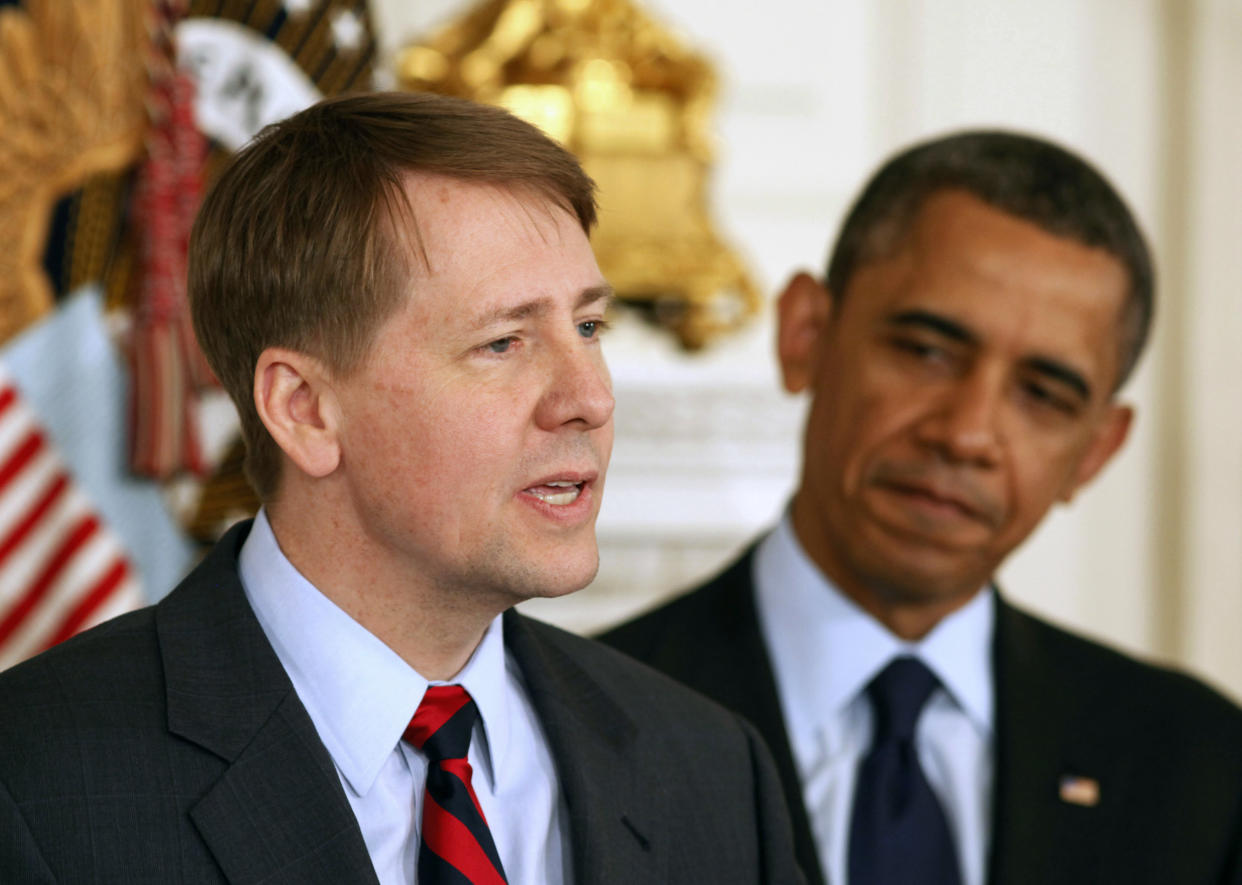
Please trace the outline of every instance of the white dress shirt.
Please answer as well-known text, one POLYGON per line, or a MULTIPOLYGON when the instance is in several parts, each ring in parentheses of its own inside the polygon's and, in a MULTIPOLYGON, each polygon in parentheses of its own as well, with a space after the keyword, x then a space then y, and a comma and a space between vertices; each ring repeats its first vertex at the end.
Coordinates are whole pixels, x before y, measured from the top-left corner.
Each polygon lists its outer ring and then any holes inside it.
POLYGON ((788 516, 759 544, 753 564, 759 624, 774 668, 783 714, 822 866, 829 881, 847 885, 847 852, 856 772, 872 741, 872 711, 864 688, 895 656, 915 655, 934 672, 942 684, 929 699, 917 726, 916 743, 921 765, 946 814, 957 850, 964 885, 984 885, 991 830, 990 817, 994 761, 993 679, 991 661, 995 601, 991 592, 979 592, 968 604, 944 619, 924 639, 910 644, 896 637, 829 583, 800 546, 788 516))
MULTIPOLYGON (((430 684, 394 652, 309 583, 283 555, 264 513, 260 511, 240 554, 239 569, 246 596, 331 757, 359 825, 381 885, 409 885, 415 878, 427 760, 400 738, 430 684)), ((468 758, 474 772, 472 781, 510 884, 557 885, 572 880, 567 851, 567 817, 550 751, 517 668, 504 649, 501 617, 495 619, 465 667, 449 682, 465 686, 481 713, 473 733, 468 758)))

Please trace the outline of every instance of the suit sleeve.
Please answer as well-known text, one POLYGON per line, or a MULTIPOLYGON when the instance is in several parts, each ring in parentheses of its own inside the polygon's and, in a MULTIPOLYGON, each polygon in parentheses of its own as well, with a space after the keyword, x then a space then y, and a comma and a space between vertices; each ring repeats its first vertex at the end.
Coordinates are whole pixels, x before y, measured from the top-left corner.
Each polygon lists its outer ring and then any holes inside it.
POLYGON ((39 850, 24 818, 5 785, 0 782, 0 870, 3 874, 3 881, 28 885, 54 885, 56 880, 39 850))
POLYGON ((755 813, 758 832, 762 874, 765 885, 805 885, 806 879, 796 860, 792 837, 792 828, 787 805, 770 752, 755 728, 739 716, 738 721, 746 736, 750 751, 753 781, 755 786, 755 813))
POLYGON ((1240 794, 1238 813, 1235 817, 1234 825, 1232 829, 1230 851, 1230 857, 1221 880, 1224 885, 1242 885, 1242 789, 1240 794))

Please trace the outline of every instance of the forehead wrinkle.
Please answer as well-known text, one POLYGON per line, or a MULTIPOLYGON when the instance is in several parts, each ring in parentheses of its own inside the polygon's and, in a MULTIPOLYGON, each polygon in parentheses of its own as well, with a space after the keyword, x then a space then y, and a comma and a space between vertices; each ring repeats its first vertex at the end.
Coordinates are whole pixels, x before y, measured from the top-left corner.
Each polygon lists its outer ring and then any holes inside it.
POLYGON ((525 217, 526 225, 535 232, 545 245, 553 242, 553 231, 556 240, 560 240, 560 230, 556 223, 556 213, 565 211, 539 194, 527 188, 519 187, 515 188, 503 188, 502 192, 515 203, 525 217))
MULTIPOLYGON (((1001 210, 988 209, 1002 216, 1003 233, 1023 229, 1034 232, 1039 239, 1019 249, 1005 239, 999 239, 996 248, 958 251, 943 248, 936 236, 943 236, 946 227, 967 225, 970 219, 959 217, 944 225, 915 224, 906 242, 928 251, 939 248, 946 257, 956 261, 957 270, 975 277, 1001 295, 1012 292, 1021 295, 1027 267, 1038 265, 1038 281, 1044 291, 1044 302, 1055 309, 1069 299, 1071 304, 1082 301, 1079 283, 1087 273, 1096 276, 1108 271, 1090 305, 1078 306, 1077 331, 1093 326, 1092 315, 1101 310, 1115 311, 1119 316, 1124 308, 1124 266, 1108 253, 1045 230, 1020 217, 1009 216, 1001 210), (1113 288, 1121 290, 1116 307, 1108 304, 1113 288), (1059 250, 1050 258, 1049 249, 1059 250), (1115 274, 1117 286, 1109 282, 1115 274), (1064 253, 1068 246, 1073 254, 1064 253)), ((1029 347, 1016 356, 1023 366, 1071 388, 1085 400, 1090 401, 1096 392, 1097 373, 1088 354, 1078 352, 1080 348, 1045 341, 1042 346, 1028 340, 1029 347)), ((1035 306, 1023 297, 1015 302, 1007 323, 990 331, 986 338, 1017 336, 1019 341, 1035 306)), ((948 193, 925 205, 918 220, 926 223, 928 210, 943 206, 948 193)), ((966 331, 975 333, 981 344, 1001 344, 1000 338, 990 342, 966 325, 966 331)))
POLYGON ((548 246, 560 242, 561 234, 556 215, 562 213, 572 220, 572 215, 536 190, 519 182, 514 183, 459 179, 447 176, 409 171, 406 175, 404 195, 409 208, 403 213, 408 220, 405 236, 418 256, 421 269, 428 278, 443 273, 452 266, 455 247, 462 237, 485 236, 500 227, 508 227, 548 246), (462 191, 485 194, 495 212, 494 223, 490 225, 471 224, 461 225, 461 217, 449 207, 458 200, 462 191), (452 217, 455 224, 446 224, 447 219, 440 215, 452 217), (436 207, 446 207, 438 212, 436 207))
POLYGON ((551 299, 547 297, 537 297, 518 304, 504 307, 480 310, 471 315, 470 325, 477 328, 487 327, 496 323, 541 317, 546 315, 553 307, 551 299))
MULTIPOLYGON (((514 305, 476 311, 469 316, 468 323, 472 328, 485 328, 496 323, 543 317, 555 309, 555 300, 547 296, 539 296, 514 305)), ((575 301, 574 310, 579 310, 603 300, 610 301, 613 297, 612 287, 607 284, 585 288, 575 301)))

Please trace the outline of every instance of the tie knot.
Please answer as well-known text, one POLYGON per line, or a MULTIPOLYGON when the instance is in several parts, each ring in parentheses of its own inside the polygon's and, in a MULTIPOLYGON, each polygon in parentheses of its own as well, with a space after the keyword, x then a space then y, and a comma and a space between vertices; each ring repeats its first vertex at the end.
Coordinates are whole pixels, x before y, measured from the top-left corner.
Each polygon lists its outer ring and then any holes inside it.
POLYGON ((461 685, 441 685, 428 688, 415 714, 403 735, 404 740, 425 753, 433 764, 448 759, 466 758, 475 721, 478 716, 477 707, 467 691, 461 685))
POLYGON ((937 677, 918 659, 909 656, 897 657, 866 687, 875 716, 875 731, 874 742, 878 744, 887 740, 912 741, 920 714, 926 702, 939 683, 937 677))

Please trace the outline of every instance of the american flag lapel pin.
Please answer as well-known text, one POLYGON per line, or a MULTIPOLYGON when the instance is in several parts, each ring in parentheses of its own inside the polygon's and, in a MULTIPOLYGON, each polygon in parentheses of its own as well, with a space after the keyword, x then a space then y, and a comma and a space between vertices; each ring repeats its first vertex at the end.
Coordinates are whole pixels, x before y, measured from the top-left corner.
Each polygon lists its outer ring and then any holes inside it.
POLYGON ((1101 797, 1100 784, 1096 779, 1078 775, 1062 775, 1059 781, 1058 788, 1059 799, 1066 803, 1083 807, 1094 807, 1098 805, 1101 797))

